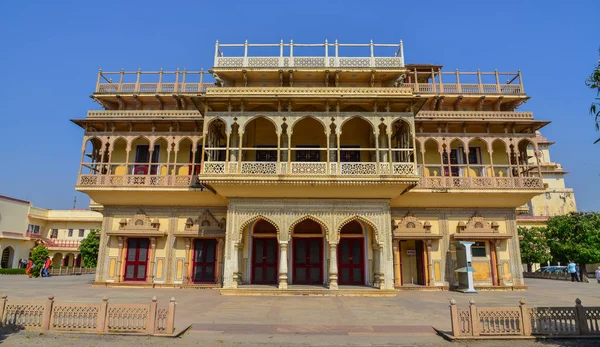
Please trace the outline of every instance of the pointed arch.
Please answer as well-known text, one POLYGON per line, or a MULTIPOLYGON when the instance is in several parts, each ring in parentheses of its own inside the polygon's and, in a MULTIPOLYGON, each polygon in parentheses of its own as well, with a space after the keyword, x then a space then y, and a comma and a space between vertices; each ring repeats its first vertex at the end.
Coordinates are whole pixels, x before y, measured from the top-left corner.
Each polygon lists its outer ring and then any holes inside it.
POLYGON ((376 243, 380 243, 379 232, 379 231, 374 222, 373 222, 367 218, 359 215, 355 215, 346 219, 342 222, 339 225, 336 230, 336 234, 338 241, 340 238, 341 230, 344 226, 352 221, 357 220, 362 222, 368 225, 372 228, 373 232, 374 233, 373 238, 376 243))
POLYGON ((289 231, 289 235, 292 235, 295 226, 300 223, 308 219, 309 219, 319 224, 323 229, 323 231, 327 239, 329 238, 328 233, 329 235, 329 229, 325 223, 320 219, 311 214, 307 214, 297 219, 293 222, 290 224, 289 231))
POLYGON ((323 127, 323 131, 326 132, 329 128, 324 121, 314 115, 308 114, 297 119, 292 122, 289 127, 289 132, 293 133, 296 124, 308 118, 311 118, 315 120, 320 123, 323 127))
POLYGON ((363 116, 359 115, 353 115, 343 120, 340 125, 340 131, 344 132, 343 131, 343 126, 348 122, 356 118, 359 118, 367 122, 371 127, 371 131, 373 131, 373 129, 377 129, 377 128, 373 122, 367 118, 363 116))
POLYGON ((246 120, 242 126, 242 130, 245 134, 247 125, 256 120, 260 118, 264 119, 270 122, 274 127, 276 133, 279 133, 280 131, 279 127, 273 119, 265 115, 261 114, 258 114, 253 116, 246 120))
POLYGON ((279 225, 270 218, 265 216, 266 215, 259 214, 247 219, 247 220, 240 224, 240 226, 238 230, 238 240, 233 242, 241 242, 242 240, 244 229, 249 225, 254 222, 262 219, 268 222, 274 226, 276 230, 278 238, 281 232, 279 225))

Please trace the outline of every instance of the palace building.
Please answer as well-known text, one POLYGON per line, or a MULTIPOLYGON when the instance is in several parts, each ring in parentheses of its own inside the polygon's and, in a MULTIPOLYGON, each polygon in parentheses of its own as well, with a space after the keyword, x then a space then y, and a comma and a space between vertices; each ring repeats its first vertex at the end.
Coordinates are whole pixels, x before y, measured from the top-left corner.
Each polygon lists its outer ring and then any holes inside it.
POLYGON ((340 290, 358 285, 390 290, 396 288, 453 289, 463 285, 457 271, 463 250, 456 243, 470 240, 474 283, 477 288, 524 289, 517 231, 517 209, 545 191, 540 147, 548 142, 535 132, 550 122, 535 120, 532 113, 517 110, 529 97, 525 92, 521 72, 444 71, 440 65, 405 64, 402 44, 280 43, 273 44, 216 44, 213 68, 207 71, 100 71, 92 98, 103 108, 73 121, 84 129, 80 170, 76 187, 102 206, 103 218, 96 284, 116 285, 243 288, 252 285, 273 285, 283 290, 298 285, 313 285, 340 290))

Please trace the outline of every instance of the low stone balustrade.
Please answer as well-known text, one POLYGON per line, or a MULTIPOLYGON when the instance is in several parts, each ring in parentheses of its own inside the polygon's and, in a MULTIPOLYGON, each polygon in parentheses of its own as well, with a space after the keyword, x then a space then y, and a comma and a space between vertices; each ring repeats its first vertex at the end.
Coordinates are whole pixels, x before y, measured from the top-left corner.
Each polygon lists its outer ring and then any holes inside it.
POLYGON ((459 308, 453 298, 450 302, 450 309, 452 324, 452 337, 469 338, 487 336, 515 338, 513 336, 562 336, 585 335, 600 335, 600 307, 583 307, 581 301, 577 298, 575 307, 536 307, 528 308, 524 299, 520 301, 518 307, 477 307, 472 299, 468 308, 459 308))
POLYGON ((175 331, 175 299, 171 298, 168 307, 158 307, 157 297, 153 297, 150 304, 109 304, 108 298, 104 297, 102 302, 93 304, 87 303, 71 303, 55 302, 53 296, 48 297, 48 301, 9 301, 4 294, 0 300, 0 327, 24 328, 38 330, 73 331, 83 331, 103 333, 132 333, 152 335, 173 335, 175 331))

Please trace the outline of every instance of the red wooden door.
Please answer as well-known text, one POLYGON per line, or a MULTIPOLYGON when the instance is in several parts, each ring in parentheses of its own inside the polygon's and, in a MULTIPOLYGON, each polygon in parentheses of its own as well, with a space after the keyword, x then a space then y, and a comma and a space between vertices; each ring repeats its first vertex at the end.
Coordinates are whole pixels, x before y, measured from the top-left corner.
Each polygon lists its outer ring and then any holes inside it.
POLYGON ((196 239, 194 243, 193 277, 193 283, 215 283, 216 248, 217 242, 215 239, 196 239))
POLYGON ((323 284, 323 238, 319 237, 320 238, 293 238, 293 283, 298 284, 323 284))
POLYGON ((361 238, 342 238, 339 243, 338 248, 338 262, 339 284, 344 285, 364 285, 365 281, 364 270, 365 266, 364 259, 364 250, 363 245, 365 241, 361 238))
POLYGON ((278 244, 276 238, 253 238, 252 269, 252 274, 251 283, 258 284, 277 284, 278 276, 278 244))
POLYGON ((148 257, 148 253, 149 239, 144 239, 131 238, 127 240, 127 252, 125 264, 125 273, 124 280, 129 281, 145 281, 146 277, 148 257))

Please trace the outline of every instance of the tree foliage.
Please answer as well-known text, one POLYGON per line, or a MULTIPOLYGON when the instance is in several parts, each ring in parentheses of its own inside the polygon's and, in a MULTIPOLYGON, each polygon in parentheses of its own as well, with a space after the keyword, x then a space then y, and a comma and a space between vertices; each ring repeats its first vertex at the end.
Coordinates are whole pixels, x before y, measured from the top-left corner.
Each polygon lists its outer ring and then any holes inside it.
POLYGON ((89 268, 95 268, 97 265, 99 246, 100 242, 99 235, 100 230, 91 230, 87 237, 82 240, 80 244, 79 249, 80 253, 83 258, 84 267, 89 268))
POLYGON ((557 260, 564 262, 572 260, 580 265, 580 270, 583 274, 585 270, 585 264, 600 263, 600 213, 592 212, 574 212, 567 215, 553 217, 549 219, 547 224, 549 244, 552 256, 557 260))
POLYGON ((38 277, 47 257, 49 256, 49 252, 46 246, 42 245, 38 245, 38 246, 34 248, 31 252, 31 257, 34 264, 35 264, 35 268, 33 269, 32 273, 34 277, 38 277))
MULTIPOLYGON (((600 60, 598 60, 598 63, 594 69, 592 73, 586 80, 586 85, 591 89, 596 90, 596 96, 590 107, 590 112, 595 118, 596 130, 600 130, 600 60)), ((596 143, 600 142, 600 137, 594 142, 596 143)))
POLYGON ((528 270, 530 270, 533 263, 544 263, 551 259, 550 250, 547 237, 547 232, 546 228, 533 227, 529 228, 523 227, 518 227, 518 233, 522 238, 520 241, 520 249, 522 262, 528 265, 528 270))

